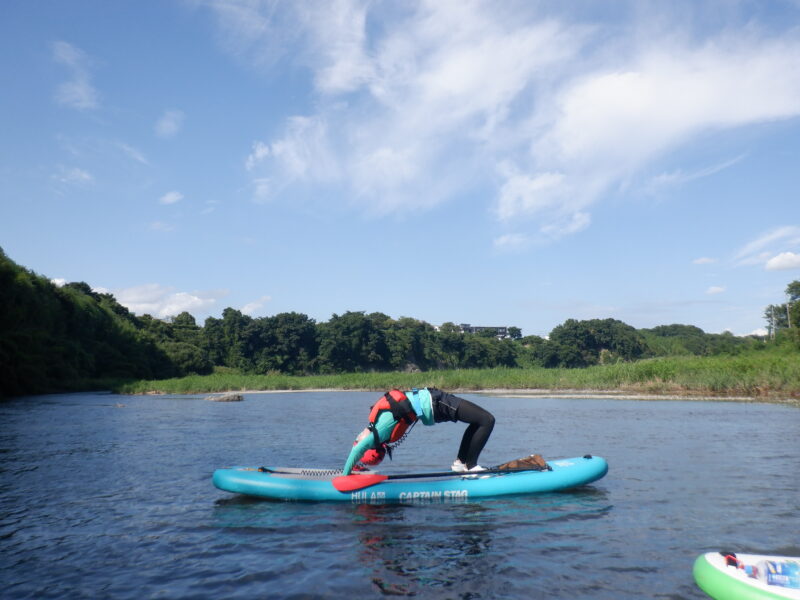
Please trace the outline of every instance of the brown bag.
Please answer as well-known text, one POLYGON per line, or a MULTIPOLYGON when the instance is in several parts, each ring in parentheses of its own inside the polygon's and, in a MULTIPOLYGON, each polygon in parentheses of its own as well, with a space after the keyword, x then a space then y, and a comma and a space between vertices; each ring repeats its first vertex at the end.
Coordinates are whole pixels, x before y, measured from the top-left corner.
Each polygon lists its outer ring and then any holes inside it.
POLYGON ((539 471, 550 470, 550 468, 540 454, 534 454, 527 457, 513 460, 496 467, 499 470, 537 470, 539 471))

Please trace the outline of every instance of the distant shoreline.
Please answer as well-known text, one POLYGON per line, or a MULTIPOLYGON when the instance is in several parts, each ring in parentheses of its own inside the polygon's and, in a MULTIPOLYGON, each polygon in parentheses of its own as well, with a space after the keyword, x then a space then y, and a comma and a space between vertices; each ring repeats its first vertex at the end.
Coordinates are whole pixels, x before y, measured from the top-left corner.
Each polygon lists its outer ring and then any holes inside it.
MULTIPOLYGON (((517 398, 592 399, 640 400, 645 401, 692 401, 778 404, 800 407, 800 399, 792 398, 744 396, 734 396, 685 393, 642 393, 614 390, 573 389, 538 389, 532 388, 510 389, 495 388, 491 389, 461 389, 456 388, 446 390, 457 394, 469 394, 517 398)), ((212 396, 232 393, 243 394, 279 394, 302 393, 380 393, 383 389, 310 388, 306 389, 260 390, 256 389, 240 390, 229 390, 210 393, 202 392, 193 395, 201 395, 212 396)), ((171 393, 151 391, 144 395, 176 395, 171 393)))
POLYGON ((459 369, 418 372, 361 372, 321 375, 247 374, 230 370, 220 370, 208 375, 195 375, 163 380, 143 380, 124 382, 111 387, 117 392, 131 394, 156 392, 178 394, 219 394, 224 392, 311 391, 365 391, 378 392, 393 388, 405 389, 434 387, 454 393, 530 397, 585 398, 589 397, 652 400, 687 399, 717 401, 772 403, 800 405, 800 357, 796 352, 777 351, 735 356, 681 357, 643 360, 631 363, 618 363, 575 369, 533 367, 527 368, 459 369))

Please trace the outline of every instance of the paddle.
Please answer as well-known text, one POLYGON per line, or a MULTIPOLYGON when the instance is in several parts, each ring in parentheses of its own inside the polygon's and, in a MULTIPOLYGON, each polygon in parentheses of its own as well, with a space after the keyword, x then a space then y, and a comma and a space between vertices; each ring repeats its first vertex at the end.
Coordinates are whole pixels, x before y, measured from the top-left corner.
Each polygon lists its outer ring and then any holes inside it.
POLYGON ((469 472, 456 472, 452 471, 388 475, 375 473, 359 473, 334 477, 332 483, 337 490, 343 492, 348 492, 360 490, 388 480, 411 479, 441 477, 467 477, 486 474, 497 473, 512 473, 526 471, 541 471, 550 469, 533 468, 513 469, 507 469, 489 468, 483 471, 469 472))

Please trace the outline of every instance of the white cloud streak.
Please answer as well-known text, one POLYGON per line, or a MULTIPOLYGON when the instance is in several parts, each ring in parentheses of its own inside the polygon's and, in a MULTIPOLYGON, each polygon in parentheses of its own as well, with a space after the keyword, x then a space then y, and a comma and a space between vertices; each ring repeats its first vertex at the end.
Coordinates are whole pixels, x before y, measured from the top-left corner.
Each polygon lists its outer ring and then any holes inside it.
POLYGON ((93 175, 87 171, 83 169, 75 167, 69 167, 59 166, 58 171, 52 176, 55 180, 61 183, 69 185, 85 185, 93 183, 95 179, 93 175))
POLYGON ((135 148, 127 144, 121 142, 117 144, 119 149, 123 151, 123 153, 133 160, 142 164, 146 165, 150 164, 148 160, 142 152, 135 148))
POLYGON ((180 201, 184 198, 184 195, 178 191, 173 190, 164 194, 164 195, 159 198, 159 203, 167 205, 174 204, 180 201))
POLYGON ((185 115, 182 111, 171 109, 164 112, 157 122, 154 129, 157 136, 166 139, 174 137, 178 134, 183 124, 185 115))
POLYGON ((653 178, 650 182, 648 187, 650 192, 656 192, 664 188, 679 186, 700 179, 711 176, 724 170, 738 163, 745 158, 743 154, 734 158, 712 166, 688 172, 681 169, 668 173, 663 173, 653 178))
POLYGON ((63 41, 58 41, 53 44, 53 58, 57 63, 66 67, 70 75, 70 79, 60 84, 56 90, 55 98, 58 103, 68 107, 80 110, 91 110, 99 107, 99 95, 92 84, 90 70, 91 60, 85 52, 71 44, 63 41))

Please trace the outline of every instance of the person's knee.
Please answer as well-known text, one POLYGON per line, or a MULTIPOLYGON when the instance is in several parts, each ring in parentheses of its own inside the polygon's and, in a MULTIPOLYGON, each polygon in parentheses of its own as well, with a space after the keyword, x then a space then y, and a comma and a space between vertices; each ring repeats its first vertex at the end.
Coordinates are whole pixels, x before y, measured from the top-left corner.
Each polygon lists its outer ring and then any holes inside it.
POLYGON ((494 428, 495 422, 495 418, 492 414, 488 413, 484 420, 484 422, 485 426, 489 428, 490 430, 494 428))

